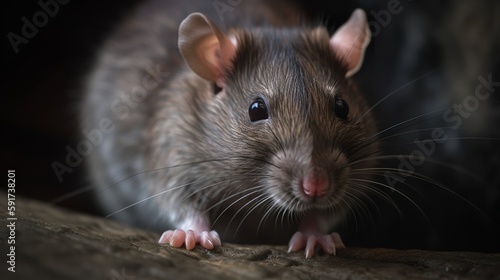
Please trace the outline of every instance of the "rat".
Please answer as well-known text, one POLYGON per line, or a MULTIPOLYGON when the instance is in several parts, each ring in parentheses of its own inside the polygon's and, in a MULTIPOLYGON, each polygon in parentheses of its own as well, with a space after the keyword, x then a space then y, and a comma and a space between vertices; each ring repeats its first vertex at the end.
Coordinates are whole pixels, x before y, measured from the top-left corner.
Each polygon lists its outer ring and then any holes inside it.
MULTIPOLYGON (((376 164, 370 158, 378 149, 376 124, 367 103, 352 78, 361 66, 370 35, 365 13, 357 8, 346 22, 330 36, 325 28, 301 26, 276 27, 271 25, 234 27, 225 33, 207 16, 201 13, 192 13, 179 24, 177 46, 182 60, 165 70, 151 64, 174 52, 171 38, 160 37, 158 26, 152 26, 147 34, 136 34, 135 45, 111 43, 112 50, 103 50, 96 70, 91 74, 82 110, 82 127, 91 128, 105 120, 112 133, 102 135, 102 141, 87 159, 92 183, 107 190, 96 192, 99 203, 109 211, 120 209, 114 217, 125 222, 164 231, 158 242, 191 250, 197 245, 210 250, 226 242, 281 244, 288 241, 289 252, 304 250, 306 258, 313 257, 316 247, 328 254, 335 254, 336 249, 344 247, 341 236, 332 230, 366 192, 369 179, 368 169, 376 164), (143 55, 148 51, 159 55, 143 55)), ((174 20, 165 18, 163 23, 171 27, 176 25, 174 20)), ((131 21, 129 31, 141 24, 131 21)))

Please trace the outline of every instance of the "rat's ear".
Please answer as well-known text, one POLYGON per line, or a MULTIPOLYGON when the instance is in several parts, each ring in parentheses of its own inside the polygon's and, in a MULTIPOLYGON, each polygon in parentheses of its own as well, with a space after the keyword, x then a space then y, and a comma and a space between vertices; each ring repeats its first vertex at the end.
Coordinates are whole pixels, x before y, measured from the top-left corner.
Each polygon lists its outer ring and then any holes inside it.
POLYGON ((179 39, 178 44, 180 52, 188 66, 197 74, 206 80, 215 82, 217 86, 222 88, 224 84, 224 72, 232 68, 231 61, 236 51, 236 43, 231 40, 210 20, 204 15, 200 13, 192 13, 182 22, 179 28, 179 39))
POLYGON ((332 36, 330 39, 330 45, 342 61, 346 64, 347 68, 346 77, 350 77, 358 71, 362 64, 366 48, 370 42, 371 36, 365 12, 360 9, 356 9, 352 14, 348 21, 341 26, 332 36))

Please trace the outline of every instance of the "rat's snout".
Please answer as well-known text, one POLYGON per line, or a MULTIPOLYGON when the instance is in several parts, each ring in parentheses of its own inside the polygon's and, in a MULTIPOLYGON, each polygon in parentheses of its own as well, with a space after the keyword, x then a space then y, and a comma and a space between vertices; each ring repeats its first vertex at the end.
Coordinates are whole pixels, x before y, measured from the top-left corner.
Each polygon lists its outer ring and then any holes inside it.
POLYGON ((329 185, 329 180, 327 175, 325 171, 317 170, 313 170, 308 173, 301 182, 300 186, 305 194, 311 198, 323 196, 327 194, 329 185))

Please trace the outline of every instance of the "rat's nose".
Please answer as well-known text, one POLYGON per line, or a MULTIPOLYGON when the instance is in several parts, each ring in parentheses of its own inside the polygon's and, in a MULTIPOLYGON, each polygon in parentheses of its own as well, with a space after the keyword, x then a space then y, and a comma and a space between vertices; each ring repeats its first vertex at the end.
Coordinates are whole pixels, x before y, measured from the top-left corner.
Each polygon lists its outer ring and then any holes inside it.
POLYGON ((312 171, 307 174, 302 182, 302 189, 305 194, 310 197, 320 197, 326 195, 328 190, 329 182, 328 177, 324 171, 312 171))

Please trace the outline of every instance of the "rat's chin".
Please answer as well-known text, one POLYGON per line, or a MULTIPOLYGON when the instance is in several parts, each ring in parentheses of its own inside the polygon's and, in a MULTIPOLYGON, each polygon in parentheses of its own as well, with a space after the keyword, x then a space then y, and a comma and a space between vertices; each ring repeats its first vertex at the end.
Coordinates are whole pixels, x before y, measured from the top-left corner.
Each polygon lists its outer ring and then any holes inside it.
POLYGON ((321 211, 319 212, 326 211, 332 208, 332 206, 330 205, 315 203, 306 203, 300 202, 295 205, 294 206, 292 212, 299 213, 304 213, 312 211, 321 211))
POLYGON ((340 198, 335 196, 327 195, 329 196, 310 198, 312 197, 307 197, 301 196, 289 201, 293 201, 293 209, 297 212, 305 212, 313 210, 326 210, 334 208, 339 204, 340 198))

